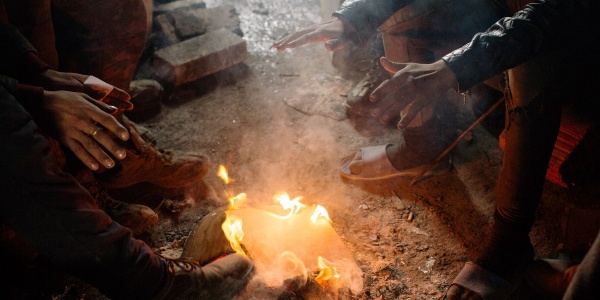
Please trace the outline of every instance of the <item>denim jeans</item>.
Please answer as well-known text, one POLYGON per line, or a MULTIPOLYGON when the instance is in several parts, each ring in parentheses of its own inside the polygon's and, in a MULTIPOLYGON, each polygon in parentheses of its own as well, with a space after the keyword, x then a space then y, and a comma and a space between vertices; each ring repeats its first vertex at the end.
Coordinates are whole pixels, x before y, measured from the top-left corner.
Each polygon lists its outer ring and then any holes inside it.
POLYGON ((6 223, 23 239, 38 251, 56 267, 81 278, 98 288, 102 292, 113 299, 139 299, 148 298, 159 289, 166 273, 166 266, 162 259, 156 254, 142 241, 132 238, 131 231, 115 222, 97 206, 93 198, 70 174, 63 171, 64 167, 53 153, 48 139, 40 133, 37 125, 13 96, 0 86, 0 166, 0 220, 6 223))

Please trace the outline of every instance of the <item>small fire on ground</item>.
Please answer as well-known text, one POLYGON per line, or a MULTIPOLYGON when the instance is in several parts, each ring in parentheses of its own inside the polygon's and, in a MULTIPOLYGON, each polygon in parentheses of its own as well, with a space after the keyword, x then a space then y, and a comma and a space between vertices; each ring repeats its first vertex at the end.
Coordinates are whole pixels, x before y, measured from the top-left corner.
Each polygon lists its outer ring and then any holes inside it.
MULTIPOLYGON (((229 197, 230 206, 226 212, 226 218, 221 227, 233 250, 240 254, 250 256, 256 265, 256 280, 260 280, 265 286, 274 288, 285 287, 287 293, 304 293, 304 299, 314 299, 326 297, 330 299, 342 299, 344 293, 359 294, 363 287, 362 272, 345 246, 331 225, 331 220, 326 209, 320 205, 307 205, 301 202, 302 197, 291 198, 287 193, 281 192, 273 196, 274 206, 249 207, 247 195, 242 193, 229 197), (319 287, 319 291, 315 291, 315 284, 319 287), (319 292, 324 295, 315 297, 319 292)), ((218 176, 227 184, 231 183, 224 166, 219 166, 218 176)))

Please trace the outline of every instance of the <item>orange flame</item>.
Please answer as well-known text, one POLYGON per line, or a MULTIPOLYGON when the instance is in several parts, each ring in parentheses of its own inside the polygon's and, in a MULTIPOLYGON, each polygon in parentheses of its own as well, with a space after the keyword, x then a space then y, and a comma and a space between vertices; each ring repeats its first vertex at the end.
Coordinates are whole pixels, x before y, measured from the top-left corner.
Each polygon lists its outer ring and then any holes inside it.
POLYGON ((294 199, 290 199, 289 195, 285 192, 280 192, 273 197, 274 202, 280 204, 284 210, 290 210, 289 214, 285 216, 277 216, 278 218, 285 219, 289 218, 292 214, 296 213, 301 209, 306 207, 307 206, 302 203, 299 201, 303 198, 301 197, 295 197, 294 199))
POLYGON ((320 205, 317 205, 317 206, 312 216, 311 217, 311 221, 314 223, 316 223, 319 218, 323 218, 328 221, 331 222, 331 220, 326 209, 320 205))
POLYGON ((337 272, 337 268, 328 266, 325 262, 325 259, 319 255, 318 260, 318 266, 320 270, 319 274, 315 277, 315 281, 324 288, 328 286, 336 286, 336 281, 340 279, 340 275, 337 272))
POLYGON ((229 209, 234 210, 234 209, 238 209, 242 207, 246 207, 247 205, 247 198, 245 193, 241 193, 236 196, 232 197, 229 198, 229 202, 230 204, 229 209))
POLYGON ((241 242, 244 236, 244 233, 242 227, 242 220, 234 216, 228 216, 223 223, 221 227, 223 231, 233 250, 237 253, 246 256, 245 252, 241 246, 241 242))
POLYGON ((223 180, 225 184, 229 184, 230 182, 230 181, 227 170, 224 165, 219 165, 217 175, 223 180))

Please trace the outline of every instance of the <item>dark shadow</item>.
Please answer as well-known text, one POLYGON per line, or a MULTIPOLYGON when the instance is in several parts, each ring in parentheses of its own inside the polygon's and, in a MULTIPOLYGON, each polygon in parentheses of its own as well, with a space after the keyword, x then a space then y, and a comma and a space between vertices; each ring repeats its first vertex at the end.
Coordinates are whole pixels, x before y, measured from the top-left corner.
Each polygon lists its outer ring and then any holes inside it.
POLYGON ((368 116, 361 117, 349 116, 349 122, 357 132, 364 136, 369 137, 375 137, 380 136, 391 130, 397 130, 394 122, 390 122, 389 124, 382 124, 377 118, 368 116))

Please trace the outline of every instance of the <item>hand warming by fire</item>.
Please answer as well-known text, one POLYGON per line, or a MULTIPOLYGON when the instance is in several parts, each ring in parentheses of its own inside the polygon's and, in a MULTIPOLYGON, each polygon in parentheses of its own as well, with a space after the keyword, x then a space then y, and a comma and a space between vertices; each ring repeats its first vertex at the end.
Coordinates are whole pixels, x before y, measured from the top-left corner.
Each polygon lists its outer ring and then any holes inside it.
MULTIPOLYGON (((274 206, 249 207, 246 194, 242 193, 229 197, 230 207, 225 211, 226 217, 221 227, 233 250, 254 260, 257 270, 256 279, 273 288, 283 287, 287 293, 300 293, 317 283, 322 291, 334 299, 341 293, 351 292, 357 295, 362 289, 362 272, 355 263, 351 255, 331 226, 331 220, 326 209, 320 205, 307 205, 301 202, 302 197, 291 198, 286 192, 280 192, 273 196, 274 206)), ((217 174, 227 185, 231 182, 225 167, 221 165, 217 174)))

